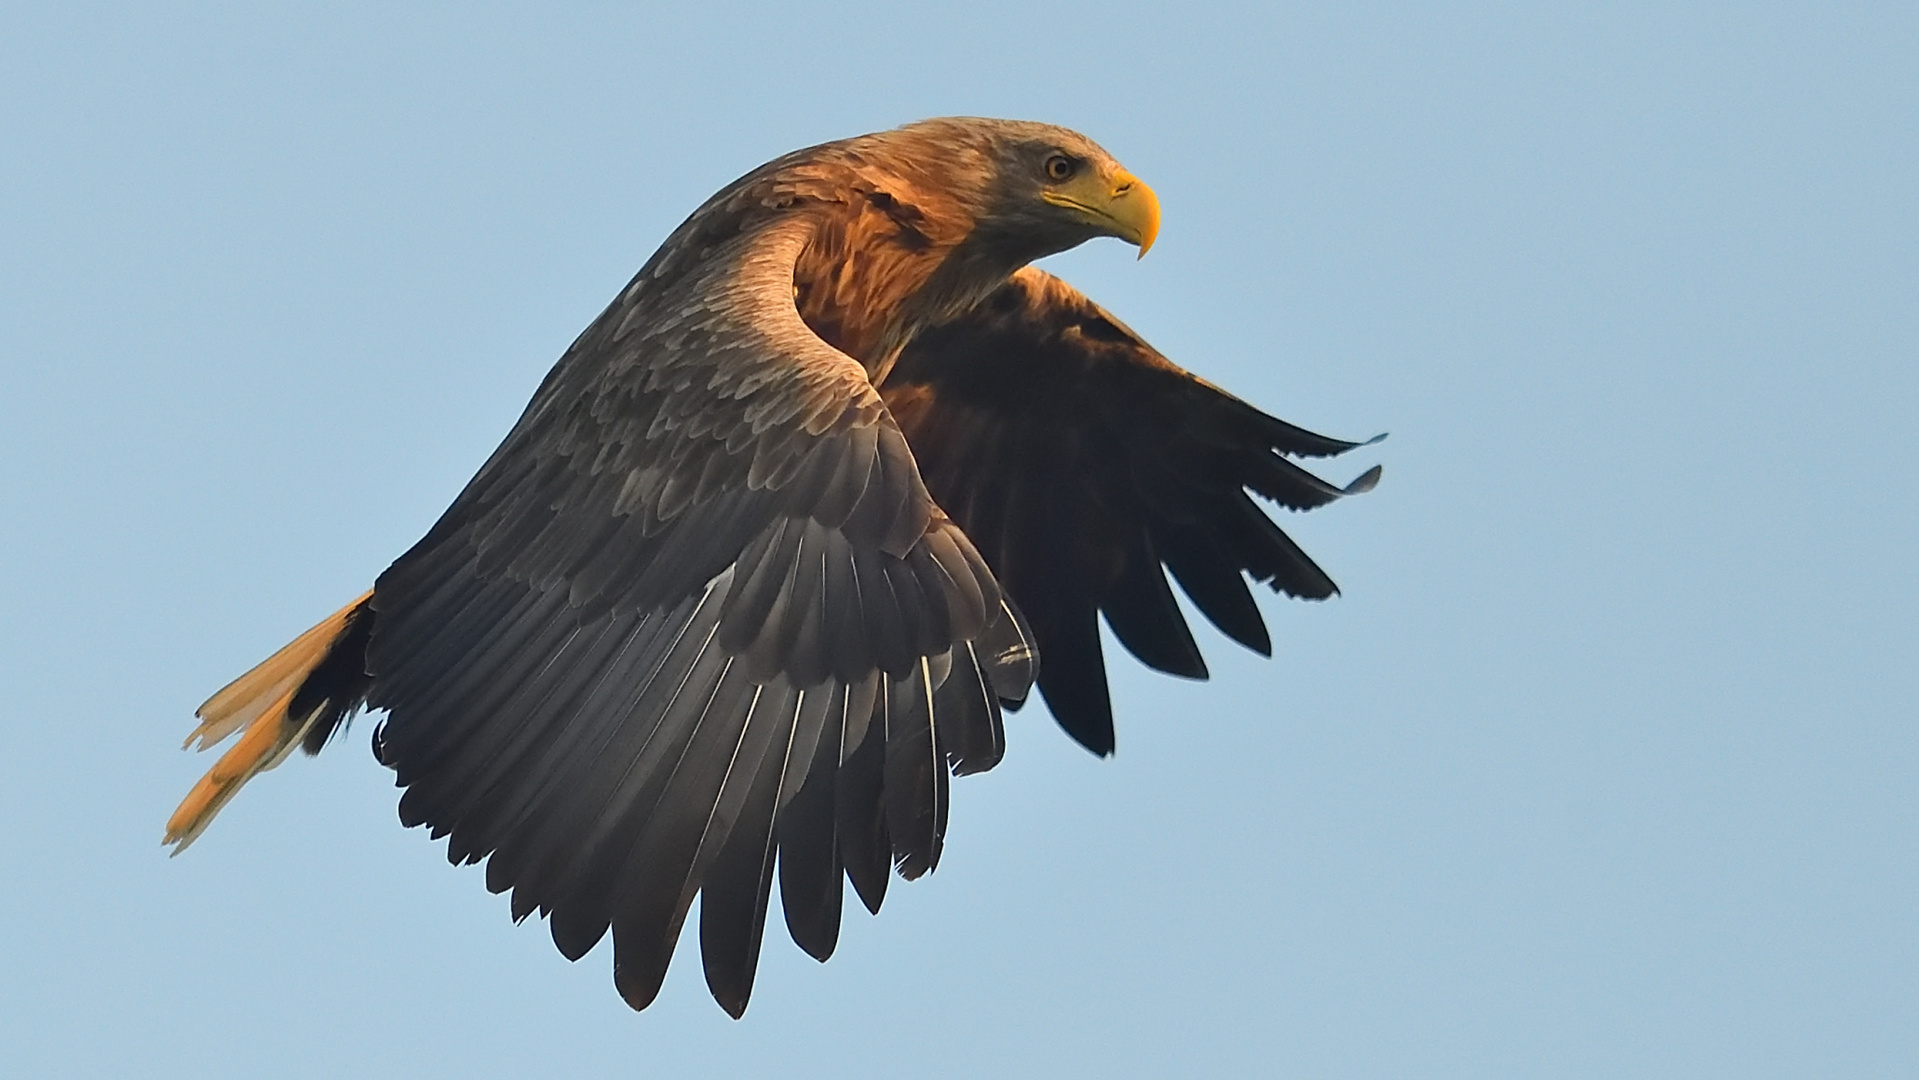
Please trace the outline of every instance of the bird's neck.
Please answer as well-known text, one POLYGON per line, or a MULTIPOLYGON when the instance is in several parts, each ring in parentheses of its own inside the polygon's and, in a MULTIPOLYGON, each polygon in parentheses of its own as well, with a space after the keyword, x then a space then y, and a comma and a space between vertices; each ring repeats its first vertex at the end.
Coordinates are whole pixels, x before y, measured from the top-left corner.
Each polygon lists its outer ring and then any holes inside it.
POLYGON ((1018 268, 986 254, 948 223, 966 218, 945 208, 923 208, 914 201, 875 191, 824 216, 795 266, 795 303, 808 326, 823 339, 860 362, 875 385, 882 381, 899 353, 921 328, 948 320, 981 300, 1018 268))

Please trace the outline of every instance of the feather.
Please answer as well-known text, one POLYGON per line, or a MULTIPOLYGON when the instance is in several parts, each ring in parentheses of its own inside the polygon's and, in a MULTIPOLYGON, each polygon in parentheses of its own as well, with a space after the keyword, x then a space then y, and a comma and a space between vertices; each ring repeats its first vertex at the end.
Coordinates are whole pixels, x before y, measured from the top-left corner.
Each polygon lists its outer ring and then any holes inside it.
POLYGON ((341 662, 332 655, 344 645, 359 646, 363 641, 349 631, 366 610, 370 594, 362 594, 209 698, 197 712, 202 721, 184 745, 207 749, 239 731, 243 735, 196 784, 167 821, 163 843, 174 846, 171 855, 178 855, 203 833, 216 815, 253 776, 277 766, 337 702, 350 709, 364 691, 364 675, 350 657, 341 662), (306 684, 318 674, 322 683, 309 691, 306 684), (297 697, 302 704, 299 713, 288 712, 297 697))
POLYGON ((890 688, 887 679, 874 680, 869 716, 859 723, 858 698, 850 703, 841 749, 842 755, 836 779, 836 829, 840 858, 857 895, 870 912, 877 914, 884 899, 891 862, 891 846, 883 810, 885 747, 890 688))

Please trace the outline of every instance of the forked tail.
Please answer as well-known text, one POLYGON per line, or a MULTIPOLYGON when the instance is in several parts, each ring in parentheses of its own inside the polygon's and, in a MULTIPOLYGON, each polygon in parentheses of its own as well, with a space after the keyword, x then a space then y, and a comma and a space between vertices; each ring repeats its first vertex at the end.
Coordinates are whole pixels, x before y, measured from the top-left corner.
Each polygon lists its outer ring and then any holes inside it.
POLYGON ((196 784, 167 822, 164 844, 176 845, 172 854, 185 850, 250 778, 279 764, 304 740, 309 753, 317 752, 340 721, 363 703, 368 684, 363 657, 373 621, 369 591, 310 629, 209 698, 195 713, 201 722, 183 745, 205 750, 242 731, 241 737, 196 784))

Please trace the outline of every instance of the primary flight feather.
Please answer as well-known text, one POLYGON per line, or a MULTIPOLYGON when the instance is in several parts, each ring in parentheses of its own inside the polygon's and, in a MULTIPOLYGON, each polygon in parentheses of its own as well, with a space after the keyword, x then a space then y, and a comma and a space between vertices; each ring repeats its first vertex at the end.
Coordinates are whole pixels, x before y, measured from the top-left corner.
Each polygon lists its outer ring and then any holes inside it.
POLYGON ((1027 264, 1100 235, 1150 247, 1160 219, 1155 194, 1083 135, 1043 124, 957 117, 789 153, 727 186, 693 214, 562 356, 510 433, 432 529, 364 594, 207 701, 190 744, 241 736, 168 821, 166 842, 184 850, 245 781, 302 746, 312 754, 360 707, 384 711, 374 751, 398 776, 402 822, 427 825, 455 863, 485 862, 488 889, 510 893, 514 919, 542 913, 562 954, 577 960, 611 931, 617 989, 636 1010, 653 1001, 695 895, 708 988, 734 1017, 747 1007, 775 873, 792 938, 821 961, 837 946, 843 880, 876 912, 893 869, 910 879, 937 865, 947 820, 948 776, 992 768, 1004 751, 1001 707, 1018 705, 1035 681, 1062 727, 1095 753, 1111 752, 1114 733, 1097 620, 1151 667, 1199 678, 1206 670, 1165 574, 1229 637, 1265 653, 1271 647, 1245 575, 1298 597, 1325 598, 1334 585, 1249 496, 1304 510, 1373 486, 1378 468, 1339 488, 1287 460, 1356 446, 1294 428, 1183 372, 1073 288, 1027 264))

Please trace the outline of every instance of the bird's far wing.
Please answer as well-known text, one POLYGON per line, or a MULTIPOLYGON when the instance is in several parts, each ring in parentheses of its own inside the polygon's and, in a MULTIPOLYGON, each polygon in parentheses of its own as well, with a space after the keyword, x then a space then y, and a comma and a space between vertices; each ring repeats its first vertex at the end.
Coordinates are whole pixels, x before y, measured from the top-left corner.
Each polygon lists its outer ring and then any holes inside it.
POLYGON ((1374 486, 1377 466, 1342 488, 1321 480, 1287 458, 1339 454, 1360 444, 1320 436, 1275 419, 1177 367, 1079 292, 1041 271, 1028 267, 974 310, 914 340, 881 386, 884 398, 910 442, 929 490, 974 541, 1029 624, 1040 650, 1039 686, 1060 725, 1090 750, 1103 755, 1114 749, 1112 713, 1096 618, 1102 613, 1118 640, 1140 660, 1161 671, 1202 679, 1208 671, 1165 578, 1163 566, 1218 629, 1249 648, 1270 655, 1270 638, 1241 572, 1295 597, 1318 599, 1334 594, 1335 584, 1248 495, 1304 511, 1374 486))
POLYGON ((370 706, 388 710, 375 749, 399 775, 402 819, 448 836, 451 861, 486 862, 489 888, 511 891, 514 918, 545 913, 560 951, 578 959, 612 929, 617 988, 636 1009, 655 997, 692 898, 702 895, 700 936, 708 986, 735 1016, 749 996, 776 857, 788 927, 802 948, 824 960, 838 940, 842 871, 876 911, 892 865, 911 878, 936 863, 946 822, 947 772, 989 768, 1004 750, 998 699, 1019 700, 1032 680, 1030 648, 982 558, 928 497, 907 444, 859 365, 809 332, 792 305, 793 261, 808 236, 796 227, 698 229, 696 218, 570 348, 500 448, 426 537, 379 578, 373 597, 370 706))

